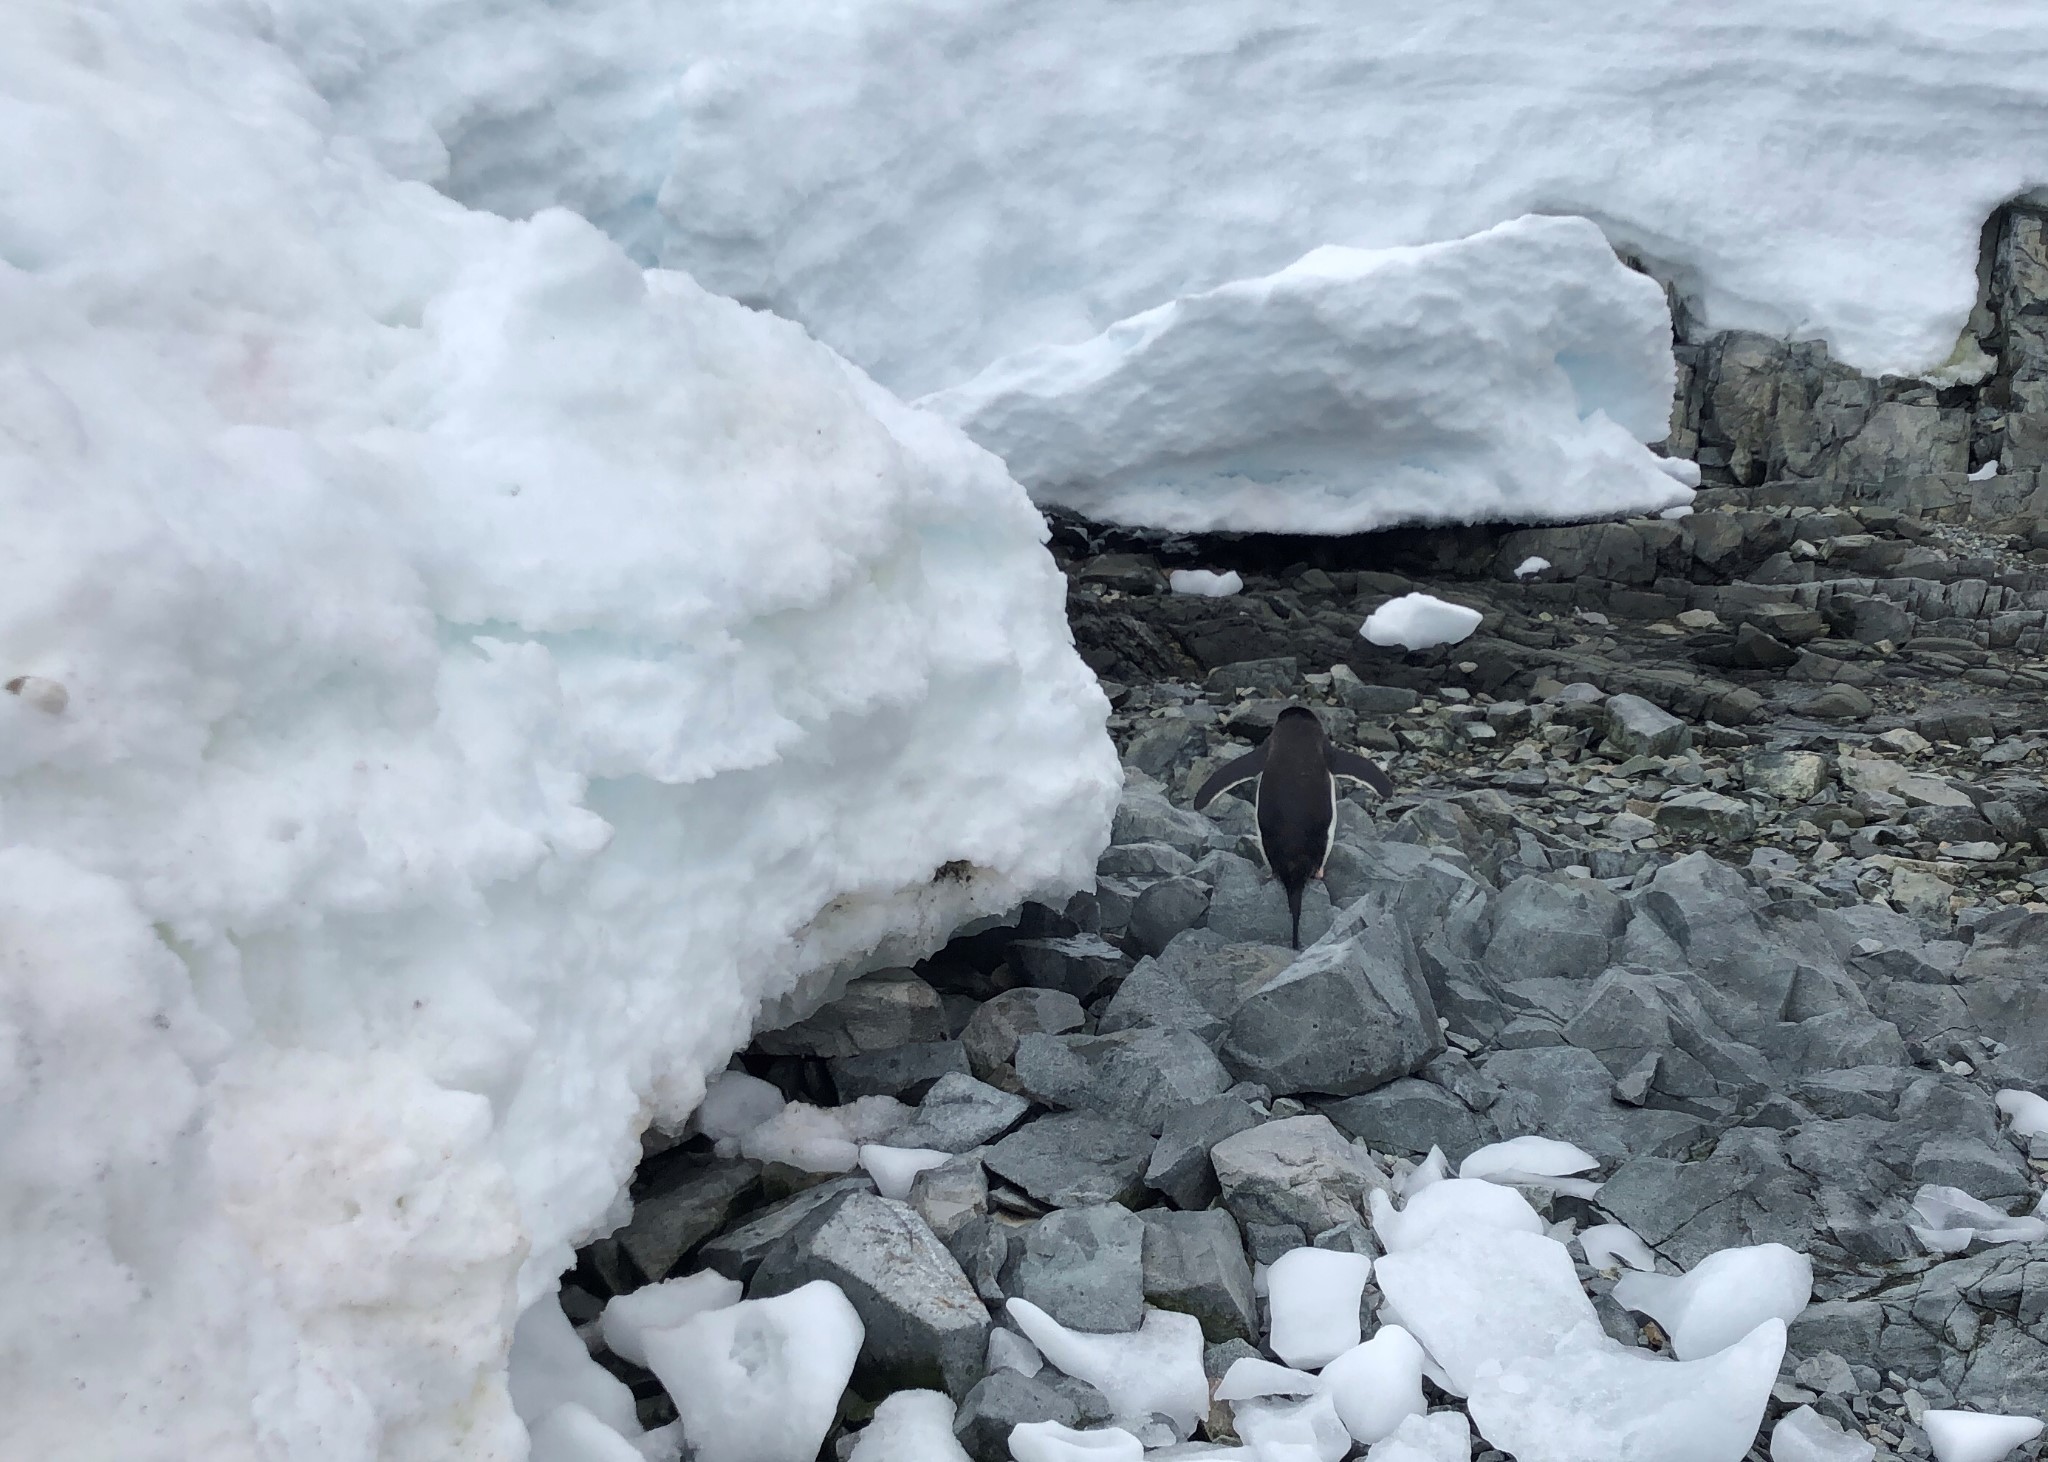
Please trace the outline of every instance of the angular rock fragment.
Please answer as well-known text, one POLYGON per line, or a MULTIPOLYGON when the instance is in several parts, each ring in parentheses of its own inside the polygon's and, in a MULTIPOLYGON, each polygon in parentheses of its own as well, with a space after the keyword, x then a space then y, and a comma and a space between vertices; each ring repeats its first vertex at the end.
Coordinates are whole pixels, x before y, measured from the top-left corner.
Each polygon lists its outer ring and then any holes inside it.
POLYGON ((1067 1327, 1091 1332, 1118 1332, 1136 1329, 1142 1320, 1146 1301, 1143 1266, 1146 1226, 1128 1208, 1114 1203, 1063 1208, 1046 1215, 1024 1231, 1022 1242, 1003 1272, 1006 1294, 1029 1300, 1067 1327))
POLYGON ((982 1003, 968 1020, 960 1038, 975 1077, 1005 1089, 1014 1089, 1015 1074, 1011 1067, 1018 1041, 1023 1035, 1040 1032, 1055 1034, 1080 1029, 1087 1018, 1078 1000, 1069 993, 1050 990, 1021 989, 1002 992, 982 1003))
POLYGON ((837 999, 794 1025, 757 1034, 755 1048, 766 1054, 827 1058, 856 1056, 862 1053, 946 1039, 948 1032, 939 993, 910 969, 891 969, 864 976, 849 983, 837 999))
POLYGON ((1029 1035, 1020 1040, 1014 1062, 1020 1084, 1028 1094, 1049 1105, 1119 1118, 1156 1132, 1170 1112, 1215 1098, 1232 1086, 1232 1078, 1207 1045, 1188 1031, 1137 1029, 1106 1035, 1029 1035))
POLYGON ((1144 1174, 1144 1185, 1162 1193, 1183 1210, 1204 1209, 1217 1197, 1219 1190, 1209 1153, 1217 1142, 1261 1124, 1262 1118, 1241 1098, 1227 1095, 1194 1106, 1178 1108, 1168 1113, 1144 1174))
POLYGON ((1290 1224, 1308 1235, 1363 1217, 1364 1196, 1369 1190, 1390 1188, 1389 1179, 1324 1116, 1312 1115, 1269 1122, 1217 1143, 1210 1153, 1225 1206, 1242 1223, 1290 1224))
POLYGON ((1309 1092, 1342 1095, 1366 1091, 1419 1069, 1446 1047, 1426 983, 1410 971, 1394 936, 1381 925, 1369 924, 1344 938, 1328 940, 1304 952, 1285 971, 1247 999, 1233 1017, 1222 1055, 1235 1073, 1284 1094, 1309 1092))
POLYGON ((1189 1213, 1155 1209, 1139 1214, 1143 1227, 1143 1291, 1146 1304, 1191 1315, 1201 1322, 1204 1338, 1212 1344, 1232 1338, 1257 1340, 1257 1312, 1252 1276, 1237 1226, 1228 1212, 1215 1209, 1189 1213))
POLYGON ((951 1253, 909 1205, 868 1193, 852 1193, 807 1221, 762 1260, 750 1288, 756 1296, 789 1293, 814 1280, 829 1280, 843 1291, 867 1328, 859 1372, 889 1390, 918 1388, 943 1389, 958 1399, 980 1378, 990 1324, 988 1312, 951 1253))

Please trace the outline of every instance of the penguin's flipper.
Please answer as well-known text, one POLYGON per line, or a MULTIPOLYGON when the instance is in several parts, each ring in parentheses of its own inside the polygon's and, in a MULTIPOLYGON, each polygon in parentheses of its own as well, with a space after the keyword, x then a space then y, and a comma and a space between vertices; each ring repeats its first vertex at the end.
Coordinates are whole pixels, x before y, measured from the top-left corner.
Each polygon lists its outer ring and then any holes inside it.
POLYGON ((1361 754, 1332 747, 1327 754, 1330 771, 1335 776, 1364 782, 1384 797, 1392 795, 1395 789, 1392 781, 1377 763, 1361 754))
POLYGON ((1229 788, 1259 776, 1264 769, 1267 755, 1267 746, 1263 743, 1259 747, 1227 764, 1212 775, 1200 788, 1193 801, 1193 808, 1198 811, 1203 809, 1217 796, 1229 788))

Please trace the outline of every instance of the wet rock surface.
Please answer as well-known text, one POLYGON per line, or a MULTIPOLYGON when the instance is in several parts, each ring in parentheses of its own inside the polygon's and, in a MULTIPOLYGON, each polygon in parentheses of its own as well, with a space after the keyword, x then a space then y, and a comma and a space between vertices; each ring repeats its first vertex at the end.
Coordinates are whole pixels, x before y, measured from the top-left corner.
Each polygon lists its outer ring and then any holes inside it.
MULTIPOLYGON (((1056 1373, 987 1368, 1003 1300, 1026 1297, 1079 1330, 1131 1330, 1148 1307, 1197 1316, 1219 1369, 1263 1334, 1251 1267, 1304 1244, 1373 1251, 1369 1199, 1439 1147, 1453 1163, 1486 1142, 1532 1133, 1577 1143, 1602 1162, 1592 1198, 1529 1190, 1551 1224, 1628 1223, 1672 1270, 1727 1246, 1782 1242, 1813 1256, 1815 1300, 1796 1322, 1770 1416, 1807 1404, 1891 1456, 1926 1458, 1925 1408, 2037 1412, 2048 1395, 2048 1243, 2005 1243, 1937 1253, 1915 1232, 1918 1189, 1949 1185, 2017 1216, 2043 1200, 2048 1138, 2018 1136, 1993 1104, 1999 1089, 2048 1087, 2048 346, 2038 339, 2041 221, 2015 214, 1997 229, 1981 343, 1998 369, 1975 386, 1861 379, 1810 346, 1733 333, 1683 344, 1670 453, 1698 460, 1706 482, 1689 517, 1386 533, 1358 539, 1178 538, 1053 518, 1077 642, 1108 690, 1128 784, 1094 892, 962 940, 911 970, 868 977, 796 1027, 763 1034, 737 1065, 824 1109, 877 1093, 915 1107, 882 1142, 952 1155, 890 1201, 862 1174, 795 1173, 687 1138, 648 1158, 630 1225, 586 1248, 563 1293, 572 1309, 670 1274, 713 1266, 762 1290, 838 1278, 870 1326, 852 1417, 914 1373, 964 1399, 958 1433, 971 1456, 1003 1459, 1013 1424, 1103 1420, 1102 1397, 1056 1373), (1341 785, 1335 837, 1294 954, 1245 795, 1190 811, 1189 795, 1216 767, 1251 748, 1291 702, 1387 768, 1392 798, 1341 785), (1420 588, 1483 612, 1465 642, 1417 654, 1365 643, 1358 624, 1381 601, 1420 588), (1222 600, 1164 593, 1169 568, 1236 569, 1245 590, 1222 600)), ((651 1376, 600 1350, 655 1424, 672 1414, 651 1376)), ((1608 1327, 1658 1343, 1580 1266, 1608 1327)))

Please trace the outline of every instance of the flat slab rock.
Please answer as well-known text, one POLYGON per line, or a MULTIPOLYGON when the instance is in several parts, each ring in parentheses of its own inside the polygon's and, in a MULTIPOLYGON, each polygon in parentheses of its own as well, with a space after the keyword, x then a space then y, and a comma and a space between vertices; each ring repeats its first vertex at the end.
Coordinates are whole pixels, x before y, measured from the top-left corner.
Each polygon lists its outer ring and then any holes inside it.
POLYGON ((1372 1189, 1390 1189, 1390 1180, 1324 1116, 1309 1115, 1265 1123, 1217 1143, 1210 1153, 1225 1207, 1243 1224, 1293 1225, 1309 1237, 1362 1217, 1366 1193, 1372 1189))
POLYGON ((1041 1117, 989 1147, 983 1165, 1039 1202, 1055 1208, 1114 1202, 1132 1206, 1142 1201, 1144 1173, 1155 1144, 1152 1134, 1135 1124, 1084 1113, 1066 1113, 1041 1117))

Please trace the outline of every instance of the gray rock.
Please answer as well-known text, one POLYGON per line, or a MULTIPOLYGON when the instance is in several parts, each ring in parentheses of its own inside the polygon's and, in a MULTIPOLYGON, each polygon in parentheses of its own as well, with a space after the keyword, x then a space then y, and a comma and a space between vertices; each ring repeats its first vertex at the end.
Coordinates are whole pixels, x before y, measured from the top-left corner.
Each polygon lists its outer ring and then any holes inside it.
POLYGON ((1411 972, 1394 935, 1379 921, 1356 926, 1348 915, 1349 937, 1333 937, 1303 953, 1289 968, 1247 999, 1233 1016, 1222 1054, 1234 1072, 1284 1094, 1307 1092, 1346 1095, 1366 1091, 1419 1069, 1446 1047, 1427 985, 1419 975, 1411 972))
POLYGON ((1770 1242, 1805 1248, 1820 1224, 1810 1179, 1791 1167, 1780 1133, 1741 1127, 1723 1136, 1711 1157, 1681 1163, 1666 1158, 1636 1157, 1623 1164, 1601 1187, 1600 1206, 1639 1234, 1658 1251, 1688 1269, 1717 1249, 1770 1242))
POLYGON ((872 1181, 863 1173, 827 1180, 754 1213, 748 1219, 705 1243, 696 1256, 701 1264, 733 1279, 750 1281, 764 1256, 786 1240, 806 1219, 851 1193, 873 1191, 872 1181))
POLYGON ((1012 1462, 1008 1439, 1015 1426, 1050 1420, 1072 1428, 1081 1423, 1080 1408, 1052 1383, 1047 1371, 1030 1378, 1015 1370, 1003 1369, 992 1372, 976 1383, 961 1402, 954 1422, 954 1434, 974 1462, 1012 1462))
POLYGON ((1973 1196, 1995 1204, 2035 1196, 2023 1161, 2002 1143, 1995 1146, 1975 1136, 1942 1136, 1922 1143, 1912 1157, 1912 1179, 1917 1184, 1936 1184, 1960 1188, 1973 1196))
POLYGON ((1827 759, 1817 753, 1801 751, 1763 751, 1744 756, 1740 764, 1743 784, 1749 789, 1762 792, 1781 801, 1803 803, 1818 795, 1831 782, 1831 770, 1827 759))
POLYGON ((1376 1151, 1420 1155, 1437 1146, 1454 1162, 1492 1139, 1465 1105, 1442 1088, 1415 1077, 1402 1078, 1369 1093, 1316 1104, 1346 1134, 1364 1140, 1376 1151))
POLYGON ((1683 1153, 1706 1133, 1701 1120, 1678 1112, 1625 1107, 1613 1099, 1614 1076, 1595 1053, 1572 1046, 1551 1046, 1494 1052, 1481 1062, 1482 1073, 1502 1086, 1505 1095, 1489 1113, 1503 1132, 1538 1134, 1572 1142, 1608 1163, 1636 1154, 1673 1155, 1683 1153))
POLYGON ((827 1067, 842 1103, 868 1096, 885 1095, 909 1102, 919 1101, 946 1074, 969 1075, 970 1065, 964 1044, 956 1040, 938 1040, 830 1059, 827 1067))
POLYGON ((1233 1339, 1204 1347, 1204 1367, 1206 1376, 1213 1383, 1221 1380, 1235 1362, 1241 1359, 1264 1359, 1254 1345, 1248 1341, 1233 1339))
POLYGON ((1702 837, 1724 842, 1742 842, 1753 836, 1757 827, 1756 811, 1749 803, 1711 791, 1696 791, 1680 794, 1660 804, 1653 816, 1658 829, 1675 834, 1702 837))
POLYGON ((972 1073, 979 1079, 1009 1090, 1016 1082, 1011 1066, 1020 1037, 1034 1032, 1055 1034, 1081 1029, 1087 1018, 1078 1000, 1063 991, 1020 989, 1003 992, 982 1003, 968 1020, 959 1037, 968 1057, 972 1073))
POLYGON ((1284 946, 1230 943, 1219 933, 1206 929, 1190 929, 1177 936, 1158 956, 1141 960, 1102 1013, 1098 1028, 1105 1033, 1147 1026, 1191 1031, 1212 1045, 1220 1044, 1230 1019, 1242 1003, 1292 962, 1295 954, 1284 946))
POLYGON ((1142 1126, 1080 1112, 1041 1117, 993 1145, 984 1157, 984 1166, 1049 1208, 1112 1202, 1132 1205, 1142 1200, 1142 1180, 1155 1140, 1142 1126))
POLYGON ((1345 708, 1360 716, 1385 717, 1399 715, 1415 710, 1420 705, 1420 695, 1412 689, 1360 682, 1345 666, 1333 667, 1332 689, 1345 708))
POLYGON ((1154 1209, 1141 1214, 1143 1234, 1143 1299, 1156 1308, 1193 1315, 1201 1322, 1205 1339, 1213 1344, 1232 1338, 1256 1340, 1258 1334, 1253 1279, 1236 1224, 1225 1211, 1179 1212, 1154 1209))
POLYGON ((1216 1143, 1210 1154, 1225 1206, 1241 1224, 1261 1223, 1291 1225, 1310 1235, 1361 1217, 1366 1190, 1390 1188, 1388 1177, 1346 1139, 1325 1116, 1310 1115, 1269 1122, 1216 1143))
POLYGON ((1128 930, 1131 939, 1143 953, 1155 955, 1161 952, 1175 936, 1201 922, 1206 916, 1210 895, 1209 889, 1194 878, 1184 876, 1165 879, 1152 884, 1140 893, 1131 911, 1128 930))
POLYGON ((889 1136, 891 1146, 963 1153, 999 1138, 1021 1122, 1029 1107, 1027 1099, 954 1071, 940 1077, 926 1094, 910 1123, 889 1136))
POLYGON ((1231 1075, 1204 1042, 1189 1031, 1140 1028, 1106 1035, 1031 1035, 1020 1039, 1014 1063, 1023 1090, 1048 1105, 1115 1117, 1156 1132, 1171 1111, 1217 1098, 1233 1084, 1231 1075))
POLYGON ((1114 844, 1161 843, 1197 859, 1208 849, 1211 825, 1204 816, 1174 806, 1157 788, 1134 782, 1127 785, 1114 817, 1111 840, 1114 844))
POLYGON ((892 968, 851 981, 839 998, 794 1025, 757 1034, 755 1048, 767 1054, 825 1058, 857 1056, 861 1053, 947 1039, 949 1033, 939 993, 911 970, 892 968))
POLYGON ((1030 987, 1062 991, 1085 1003, 1129 973, 1130 962, 1123 952, 1093 933, 1066 937, 1013 941, 1006 954, 1012 966, 1030 987))
MULTIPOLYGON (((1291 921, 1284 888, 1247 859, 1229 854, 1211 854, 1217 876, 1206 914, 1206 927, 1227 941, 1244 944, 1288 946, 1291 938, 1291 921)), ((1333 918, 1328 888, 1318 880, 1304 890, 1300 938, 1309 945, 1328 931, 1333 918)))
POLYGON ((1484 954, 1489 967, 1503 978, 1554 977, 1591 978, 1606 968, 1614 948, 1626 930, 1629 915, 1620 897, 1594 879, 1557 873, 1545 873, 1515 879, 1493 903, 1494 929, 1484 954))
POLYGON ((1002 1287, 1002 1272, 1009 1260, 1011 1250, 1010 1237, 1014 1224, 995 1214, 971 1215, 942 1240, 979 1298, 990 1307, 1000 1307, 1007 1297, 1002 1287))
POLYGON ((660 1188, 636 1199, 630 1221, 612 1237, 649 1281, 663 1280, 689 1251, 724 1227, 730 1216, 760 1189, 761 1164, 746 1160, 714 1160, 706 1163, 669 1164, 663 1173, 660 1188))
POLYGON ((1205 679, 1204 691, 1211 696, 1230 697, 1241 691, 1249 691, 1261 696, 1285 698, 1293 694, 1301 683, 1297 659, 1291 655, 1226 664, 1211 670, 1205 679))
POLYGON ((1097 874, 1108 876, 1147 879, 1189 874, 1195 866, 1195 859, 1165 844, 1138 843, 1125 845, 1112 845, 1104 850, 1097 863, 1097 874))
POLYGON ((1246 1102, 1235 1096, 1225 1096, 1193 1106, 1176 1109, 1168 1114, 1143 1177, 1146 1186, 1162 1193, 1183 1210, 1205 1209, 1218 1195, 1219 1189, 1209 1154, 1216 1143, 1260 1124, 1262 1119, 1246 1102))
POLYGON ((1685 723, 1642 697, 1629 694, 1609 696, 1601 705, 1606 735, 1625 755, 1668 756, 1691 745, 1691 730, 1685 723))
POLYGON ((1637 913, 1630 926, 1631 944, 1646 914, 1668 942, 1716 993, 1715 1015, 1722 1025, 1738 1038, 1776 1024, 1792 993, 1799 963, 1769 938, 1757 918, 1752 893, 1738 872, 1701 851, 1658 868, 1648 887, 1632 897, 1637 913))
POLYGON ((865 1324, 866 1334, 859 1371, 869 1382, 893 1389, 928 1387, 962 1398, 981 1375, 990 1324, 987 1310, 948 1249, 908 1204, 857 1191, 815 1215, 761 1261, 751 1288, 756 1297, 786 1293, 819 1278, 838 1284, 865 1324))
POLYGON ((1039 1306, 1060 1323, 1076 1329, 1100 1333, 1136 1330, 1142 1321, 1145 1302, 1144 1270, 1145 1226, 1128 1208, 1113 1203, 1062 1208, 1029 1226, 1004 1273, 1005 1292, 1039 1306))
POLYGON ((989 1191, 985 1172, 977 1155, 970 1154, 916 1174, 906 1200, 942 1241, 949 1243, 965 1224, 989 1212, 989 1191))
POLYGON ((1287 1252, 1306 1246, 1308 1242, 1308 1235, 1299 1225, 1288 1223, 1271 1223, 1256 1221, 1245 1221, 1241 1225, 1252 1261, 1258 1264, 1270 1265, 1287 1252))
POLYGON ((1685 978, 1617 967, 1603 974, 1586 996, 1583 1007, 1564 1029, 1568 1042, 1597 1053, 1617 1078, 1632 1069, 1645 1055, 1657 1055, 1660 1064, 1651 1088, 1677 1098, 1725 1094, 1741 1100, 1756 1100, 1775 1083, 1763 1054, 1734 1040, 1715 1023, 1685 978))

